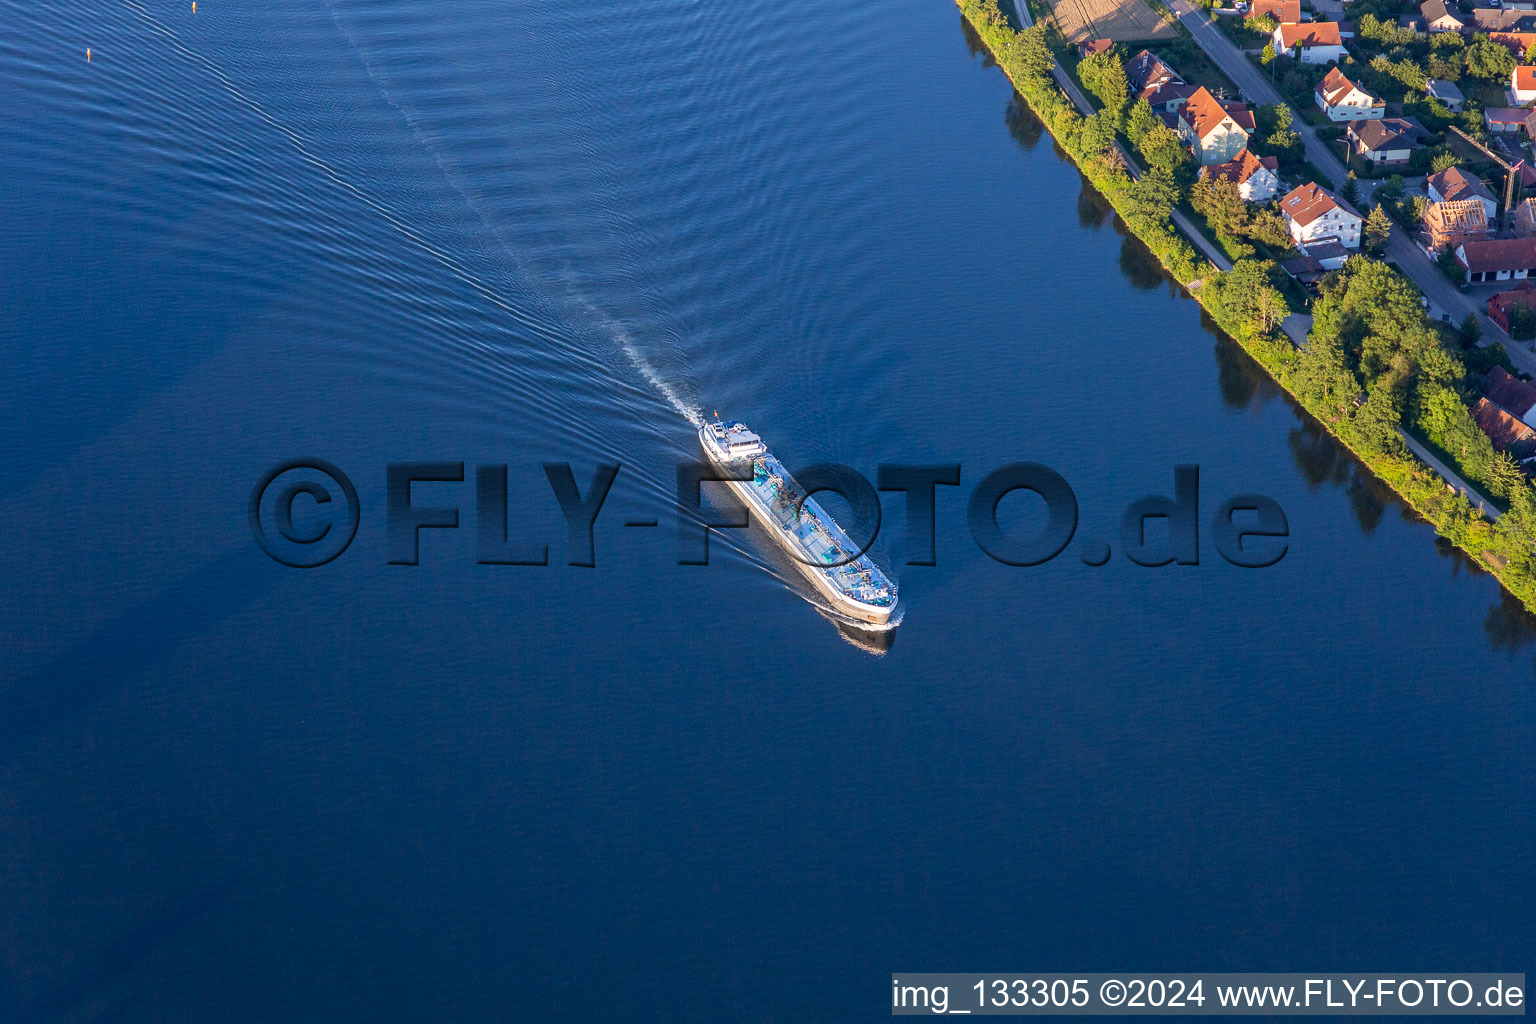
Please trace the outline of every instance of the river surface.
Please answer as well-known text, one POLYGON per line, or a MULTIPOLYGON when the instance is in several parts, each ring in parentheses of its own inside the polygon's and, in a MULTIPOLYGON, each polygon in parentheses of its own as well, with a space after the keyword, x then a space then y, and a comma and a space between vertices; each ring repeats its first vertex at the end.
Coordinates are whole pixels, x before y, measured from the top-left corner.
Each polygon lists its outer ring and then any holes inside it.
MULTIPOLYGON (((948 0, 861 4, 311 2, 4 2, 0 38, 0 479, 0 1020, 872 1020, 884 1017, 892 970, 1527 970, 1531 964, 1536 625, 1318 432, 1125 234, 974 44, 948 0), (876 556, 900 581, 905 618, 883 654, 834 627, 759 535, 717 534, 710 566, 679 566, 672 526, 676 463, 697 455, 692 418, 718 410, 756 427, 786 463, 960 462, 963 486, 939 490, 937 566, 905 566, 904 504, 891 493, 876 556), (1118 512, 1141 495, 1171 492, 1178 463, 1201 466, 1201 520, 1227 495, 1258 491, 1286 510, 1290 553, 1268 570, 1227 565, 1202 526, 1200 566, 1140 567, 1120 553, 1118 512), (1084 538, 1113 543, 1108 565, 1085 566, 1076 541, 1050 564, 1020 569, 989 560, 964 529, 971 485, 1016 460, 1046 463, 1074 486, 1084 538), (356 481, 362 520, 351 548, 321 569, 284 568, 254 543, 246 505, 263 472, 299 455, 326 458, 356 481), (386 465, 463 460, 466 482, 416 484, 414 504, 459 506, 461 528, 422 530, 419 566, 388 564, 386 465), (581 489, 604 461, 624 465, 596 525, 596 568, 569 567, 565 525, 539 464, 569 461, 581 489), (509 538, 549 545, 548 567, 476 565, 477 464, 509 465, 509 538)), ((1020 494, 1001 513, 1014 526, 1038 514, 1020 494)))

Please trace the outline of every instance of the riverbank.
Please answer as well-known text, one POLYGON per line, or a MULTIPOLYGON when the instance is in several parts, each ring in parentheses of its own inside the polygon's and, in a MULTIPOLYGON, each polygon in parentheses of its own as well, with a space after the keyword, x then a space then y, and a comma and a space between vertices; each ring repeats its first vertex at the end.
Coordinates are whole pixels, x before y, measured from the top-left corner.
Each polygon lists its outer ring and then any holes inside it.
MULTIPOLYGON (((1243 260, 1225 274, 1200 256, 1169 218, 1171 205, 1154 184, 1128 175, 1112 119, 1106 111, 1081 110, 1054 80, 1055 62, 1038 28, 1014 31, 994 0, 956 0, 957 6, 1017 90, 1066 153, 1164 267, 1205 308, 1209 315, 1339 442, 1449 540, 1492 575, 1530 611, 1536 611, 1536 573, 1531 546, 1536 537, 1536 500, 1522 480, 1519 507, 1492 523, 1456 489, 1414 456, 1397 431, 1404 404, 1423 396, 1405 394, 1402 380, 1366 398, 1357 379, 1342 364, 1335 368, 1324 355, 1305 360, 1255 299, 1264 286, 1263 265, 1243 260)), ((1331 334, 1323 348, 1339 348, 1339 339, 1331 334)), ((1440 393, 1450 389, 1436 381, 1440 393)))

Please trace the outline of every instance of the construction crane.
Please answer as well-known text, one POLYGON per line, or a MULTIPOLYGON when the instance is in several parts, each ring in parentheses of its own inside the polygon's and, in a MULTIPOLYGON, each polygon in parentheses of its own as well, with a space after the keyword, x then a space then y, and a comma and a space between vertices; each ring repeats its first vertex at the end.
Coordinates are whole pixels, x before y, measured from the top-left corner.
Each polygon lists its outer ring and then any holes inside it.
POLYGON ((1503 157, 1459 128, 1452 126, 1448 129, 1506 170, 1506 185, 1504 199, 1504 218, 1502 229, 1507 233, 1513 229, 1515 186, 1519 169, 1524 161, 1518 161, 1512 165, 1503 157))

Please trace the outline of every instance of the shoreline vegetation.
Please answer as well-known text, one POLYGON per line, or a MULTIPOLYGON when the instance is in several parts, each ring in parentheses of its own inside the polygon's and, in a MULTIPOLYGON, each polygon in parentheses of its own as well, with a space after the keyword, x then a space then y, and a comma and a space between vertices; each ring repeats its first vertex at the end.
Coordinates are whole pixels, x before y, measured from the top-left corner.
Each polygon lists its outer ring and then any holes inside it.
POLYGON ((1281 274, 1271 261, 1243 257, 1224 273, 1203 258, 1173 224, 1169 211, 1186 198, 1193 167, 1173 169, 1158 160, 1138 179, 1128 174, 1116 143, 1134 149, 1125 129, 1136 110, 1127 103, 1081 113, 1051 77, 1056 63, 1043 22, 1016 31, 995 0, 955 0, 961 12, 1021 96, 1090 183, 1106 198, 1126 225, 1221 327, 1333 436, 1448 540, 1491 574, 1531 612, 1536 612, 1536 491, 1508 454, 1496 452, 1469 413, 1478 396, 1459 351, 1451 349, 1425 314, 1418 289, 1392 267, 1361 254, 1325 279, 1313 307, 1314 325, 1305 348, 1295 347, 1279 329, 1286 312, 1281 274), (1430 443, 1468 483, 1497 502, 1502 514, 1494 521, 1411 452, 1403 438, 1405 430, 1430 443))

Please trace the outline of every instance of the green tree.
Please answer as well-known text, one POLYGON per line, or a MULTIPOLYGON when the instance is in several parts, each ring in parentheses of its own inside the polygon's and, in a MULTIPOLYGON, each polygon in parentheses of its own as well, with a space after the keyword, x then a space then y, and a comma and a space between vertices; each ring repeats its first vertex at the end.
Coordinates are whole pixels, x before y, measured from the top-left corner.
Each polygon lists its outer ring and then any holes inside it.
POLYGON ((1358 181, 1355 172, 1351 170, 1347 174, 1345 182, 1341 190, 1341 197, 1353 206, 1358 206, 1360 202, 1360 195, 1358 181))
POLYGON ((1516 305, 1509 314, 1510 337, 1519 340, 1526 340, 1536 337, 1536 312, 1523 305, 1516 305))
POLYGON ((1101 153, 1109 150, 1115 145, 1117 114, 1108 109, 1104 109, 1089 117, 1084 118, 1079 136, 1080 143, 1086 151, 1093 153, 1101 153))
POLYGON ((1487 35, 1477 35, 1464 51, 1464 61, 1468 74, 1474 77, 1496 82, 1506 81, 1516 65, 1515 57, 1508 48, 1494 41, 1487 35))
POLYGON ((1461 159, 1455 154, 1447 149, 1437 152, 1434 156, 1430 165, 1432 172, 1437 174, 1447 169, 1461 164, 1461 159))
POLYGON ((1289 228, 1283 217, 1271 209, 1257 210, 1251 216, 1247 230, 1247 236, 1279 250, 1288 247, 1292 244, 1289 228))
POLYGON ((1043 81, 1051 74, 1055 61, 1046 40, 1044 23, 1038 23, 1023 31, 1015 34, 1011 45, 1004 53, 1004 63, 1026 80, 1043 81))
POLYGON ((1222 177, 1197 181, 1190 189, 1190 203, 1195 210, 1204 216, 1207 222, 1218 234, 1230 237, 1236 237, 1243 233, 1249 221, 1248 205, 1243 198, 1238 184, 1222 177))
POLYGON ((1185 164, 1189 160, 1189 155, 1178 135, 1175 131, 1159 120, 1143 137, 1137 149, 1150 165, 1172 172, 1185 164))
POLYGON ((1113 50, 1106 52, 1093 54, 1081 61, 1078 66, 1078 74, 1085 87, 1098 98, 1104 109, 1118 112, 1129 99, 1129 83, 1120 57, 1113 50))
POLYGON ((1482 335, 1482 329, 1476 315, 1469 312, 1460 325, 1460 333, 1464 347, 1470 347, 1476 344, 1482 335))
POLYGON ((1272 42, 1266 42, 1260 53, 1260 61, 1263 66, 1268 66, 1276 59, 1276 53, 1272 42))
POLYGON ((1453 251, 1449 250, 1439 255, 1437 262, 1439 267, 1446 276, 1457 284, 1465 283, 1465 270, 1457 260, 1453 251))
POLYGON ((1366 251, 1372 255, 1379 255, 1385 248, 1391 231, 1392 223, 1382 206, 1378 203, 1367 217, 1363 228, 1366 251))
POLYGON ((1125 131, 1127 137, 1131 142, 1133 146, 1139 146, 1146 134, 1158 120, 1147 100, 1143 98, 1138 100, 1132 105, 1126 118, 1125 131))
POLYGON ((1291 152, 1301 144, 1300 136, 1292 126, 1292 114, 1289 106, 1284 103, 1273 105, 1275 127, 1266 140, 1266 144, 1274 151, 1291 152))
POLYGON ((1219 280, 1218 300, 1222 313, 1245 329, 1255 333, 1266 334, 1278 327, 1289 312, 1283 296, 1270 280, 1276 265, 1268 261, 1241 259, 1234 264, 1232 270, 1222 275, 1219 280))

